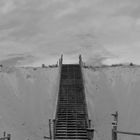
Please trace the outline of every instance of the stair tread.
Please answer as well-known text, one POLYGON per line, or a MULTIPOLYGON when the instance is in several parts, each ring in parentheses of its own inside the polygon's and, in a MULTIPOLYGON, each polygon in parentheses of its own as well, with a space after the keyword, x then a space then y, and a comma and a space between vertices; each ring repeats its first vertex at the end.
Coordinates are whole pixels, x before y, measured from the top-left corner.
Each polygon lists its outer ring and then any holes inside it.
POLYGON ((88 140, 87 133, 88 124, 86 107, 84 91, 83 85, 81 68, 79 64, 64 64, 66 65, 62 65, 61 71, 60 86, 59 95, 57 104, 57 108, 55 126, 55 139, 79 139, 88 140))

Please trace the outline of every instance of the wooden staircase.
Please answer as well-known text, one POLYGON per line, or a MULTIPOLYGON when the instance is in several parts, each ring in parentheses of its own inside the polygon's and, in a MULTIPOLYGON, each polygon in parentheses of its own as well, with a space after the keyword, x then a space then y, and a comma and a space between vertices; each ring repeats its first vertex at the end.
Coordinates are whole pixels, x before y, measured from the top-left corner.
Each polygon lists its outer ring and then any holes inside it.
POLYGON ((69 139, 86 140, 88 139, 87 130, 87 129, 89 126, 89 122, 88 118, 86 102, 85 97, 83 82, 81 68, 79 64, 73 64, 67 65, 62 64, 61 70, 61 74, 59 91, 56 115, 54 125, 54 139, 69 139))

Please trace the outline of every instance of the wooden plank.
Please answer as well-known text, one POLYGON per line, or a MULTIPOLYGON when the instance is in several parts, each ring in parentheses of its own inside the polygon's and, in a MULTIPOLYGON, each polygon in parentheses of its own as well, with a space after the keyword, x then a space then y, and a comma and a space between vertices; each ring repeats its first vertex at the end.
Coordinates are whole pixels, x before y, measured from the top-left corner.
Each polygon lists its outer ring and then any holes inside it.
POLYGON ((133 135, 135 135, 140 136, 140 133, 130 132, 118 131, 114 131, 114 132, 122 134, 133 135))

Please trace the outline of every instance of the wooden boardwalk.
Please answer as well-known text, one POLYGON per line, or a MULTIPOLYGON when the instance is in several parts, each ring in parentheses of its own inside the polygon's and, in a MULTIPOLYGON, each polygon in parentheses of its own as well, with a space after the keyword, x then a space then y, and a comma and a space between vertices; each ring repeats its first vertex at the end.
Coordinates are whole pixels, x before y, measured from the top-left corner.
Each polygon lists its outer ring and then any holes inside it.
POLYGON ((61 73, 60 83, 59 92, 58 98, 56 115, 55 119, 54 128, 54 139, 82 139, 87 140, 88 138, 87 130, 89 127, 89 123, 87 109, 85 97, 81 68, 79 64, 73 64, 67 65, 62 64, 61 73))

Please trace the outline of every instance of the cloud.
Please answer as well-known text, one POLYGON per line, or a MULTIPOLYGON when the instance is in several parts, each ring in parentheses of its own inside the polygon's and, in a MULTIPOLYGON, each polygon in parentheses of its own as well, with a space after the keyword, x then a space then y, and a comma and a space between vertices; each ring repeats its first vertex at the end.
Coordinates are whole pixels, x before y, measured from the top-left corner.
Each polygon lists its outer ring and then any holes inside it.
POLYGON ((75 14, 80 11, 78 10, 82 10, 81 9, 89 7, 89 3, 90 4, 88 1, 80 0, 77 2, 73 1, 69 1, 67 5, 64 9, 61 9, 59 10, 57 15, 56 16, 57 18, 61 18, 65 16, 72 15, 70 14, 75 14))
POLYGON ((10 0, 2 0, 0 4, 0 10, 1 8, 0 12, 3 14, 6 14, 10 12, 16 8, 15 3, 14 5, 14 1, 10 0))
MULTIPOLYGON (((23 1, 19 0, 5 0, 0 5, 1 9, 0 14, 0 59, 6 58, 8 54, 18 53, 29 54, 34 57, 34 61, 45 62, 48 58, 51 62, 57 59, 60 54, 63 53, 68 57, 73 60, 74 56, 80 53, 85 57, 85 61, 89 61, 98 58, 102 61, 105 62, 103 59, 110 59, 110 62, 114 62, 114 59, 124 60, 128 58, 132 58, 131 55, 138 56, 133 58, 133 61, 138 62, 137 60, 139 57, 138 53, 136 52, 139 45, 140 28, 139 23, 140 16, 139 12, 140 2, 137 0, 120 0, 116 1, 108 0, 77 0, 79 1, 71 0, 54 0, 50 1, 42 0, 27 0, 23 1), (119 59, 123 57, 122 56, 126 57, 123 59, 119 59), (126 51, 129 49, 131 51, 126 51), (115 52, 118 50, 118 53, 115 52)), ((30 59, 28 63, 31 63, 30 59)))

